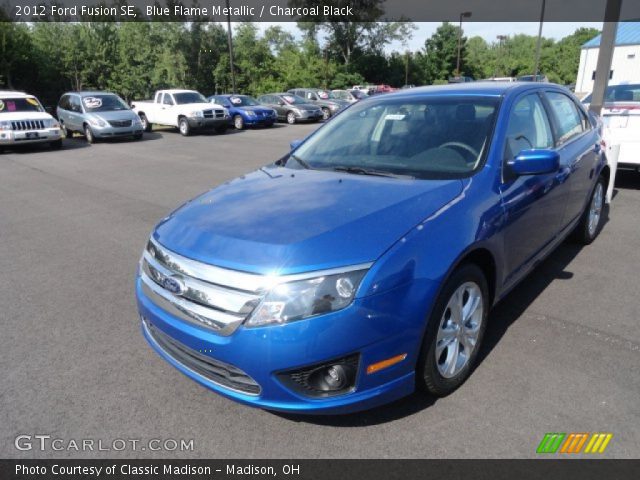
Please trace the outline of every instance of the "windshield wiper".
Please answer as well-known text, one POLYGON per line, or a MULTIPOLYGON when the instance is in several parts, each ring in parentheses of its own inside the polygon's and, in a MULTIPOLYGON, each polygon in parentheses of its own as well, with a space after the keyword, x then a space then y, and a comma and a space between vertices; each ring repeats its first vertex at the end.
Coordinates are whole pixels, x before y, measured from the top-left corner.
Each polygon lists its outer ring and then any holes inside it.
POLYGON ((414 179, 415 177, 408 175, 395 174, 390 172, 383 171, 371 169, 367 169, 362 167, 346 166, 339 166, 332 169, 335 171, 350 173, 354 174, 376 176, 393 178, 397 178, 414 179))
POLYGON ((311 169, 311 166, 305 161, 300 158, 294 154, 290 154, 289 157, 290 158, 294 160, 298 163, 304 168, 307 169, 311 169))

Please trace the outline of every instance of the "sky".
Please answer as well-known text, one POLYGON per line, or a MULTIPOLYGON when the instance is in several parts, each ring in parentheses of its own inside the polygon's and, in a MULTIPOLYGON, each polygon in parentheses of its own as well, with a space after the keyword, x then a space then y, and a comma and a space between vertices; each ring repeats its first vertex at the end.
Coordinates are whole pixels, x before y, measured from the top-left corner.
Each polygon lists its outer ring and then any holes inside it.
MULTIPOLYGON (((539 22, 468 22, 463 24, 463 31, 466 37, 480 36, 488 42, 496 42, 496 35, 514 35, 520 33, 538 36, 539 22)), ((414 31, 413 38, 407 42, 406 46, 399 42, 395 42, 387 46, 386 51, 415 51, 423 48, 425 40, 433 34, 441 23, 415 22, 418 29, 414 31)), ((558 40, 572 33, 580 27, 590 27, 602 30, 602 22, 548 22, 543 25, 542 36, 558 40)), ((295 23, 289 22, 275 24, 271 23, 258 23, 257 25, 263 30, 272 25, 279 25, 284 29, 291 32, 298 38, 300 33, 297 29, 295 23)))

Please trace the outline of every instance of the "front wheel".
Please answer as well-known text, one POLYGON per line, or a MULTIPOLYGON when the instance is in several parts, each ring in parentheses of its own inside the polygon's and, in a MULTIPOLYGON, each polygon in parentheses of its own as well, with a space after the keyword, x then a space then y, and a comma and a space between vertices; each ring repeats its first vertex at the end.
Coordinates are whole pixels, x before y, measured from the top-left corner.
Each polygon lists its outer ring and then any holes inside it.
POLYGON ((446 282, 436 301, 429 320, 418 363, 416 379, 418 388, 438 397, 446 396, 458 388, 469 376, 475 364, 485 329, 489 306, 489 300, 487 281, 481 269, 473 264, 467 264, 457 269, 446 282))
POLYGON ((61 122, 60 125, 62 131, 65 138, 69 139, 73 137, 73 132, 67 128, 65 124, 61 122))
POLYGON ((322 111, 322 119, 326 121, 327 120, 331 117, 331 113, 329 109, 327 108, 323 108, 322 111))
POLYGON ((91 144, 95 143, 95 137, 89 125, 85 125, 84 130, 85 136, 88 143, 91 144))
POLYGON ((593 190, 588 203, 576 228, 573 233, 574 240, 583 245, 587 245, 593 242, 600 232, 603 220, 605 191, 605 182, 603 177, 599 177, 593 190))
POLYGON ((148 120, 145 114, 141 113, 139 116, 143 127, 143 131, 146 132, 150 132, 152 129, 152 125, 148 120))
POLYGON ((292 112, 288 112, 286 118, 288 124, 292 125, 296 123, 296 118, 294 113, 292 112))
POLYGON ((187 119, 183 117, 179 121, 179 129, 180 133, 184 136, 189 136, 191 132, 191 128, 190 127, 187 119))
POLYGON ((243 116, 237 115, 233 118, 234 126, 237 130, 241 130, 244 129, 244 121, 242 117, 243 116))

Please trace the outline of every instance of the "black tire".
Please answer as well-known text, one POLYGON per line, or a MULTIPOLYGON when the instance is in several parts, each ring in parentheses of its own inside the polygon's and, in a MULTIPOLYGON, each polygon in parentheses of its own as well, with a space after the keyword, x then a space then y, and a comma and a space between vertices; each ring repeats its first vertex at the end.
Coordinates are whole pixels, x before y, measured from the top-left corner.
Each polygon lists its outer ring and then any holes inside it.
POLYGON ((58 150, 62 148, 63 142, 62 144, 62 139, 58 139, 58 140, 50 142, 50 148, 54 150, 58 150))
MULTIPOLYGON (((427 327, 416 369, 416 385, 418 389, 437 397, 443 397, 450 394, 463 384, 474 369, 486 327, 489 308, 489 298, 487 281, 484 274, 480 268, 474 264, 465 264, 455 270, 445 283, 436 301, 428 321, 427 327), (436 350, 438 346, 438 331, 456 331, 450 327, 444 330, 451 320, 447 320, 447 315, 453 320, 453 316, 449 305, 455 292, 461 289, 466 292, 463 286, 476 287, 477 298, 482 298, 481 311, 475 320, 477 327, 477 334, 474 346, 467 358, 466 363, 460 364, 460 370, 452 372, 452 376, 443 376, 440 369, 445 369, 450 352, 452 358, 456 356, 456 366, 458 358, 457 352, 464 354, 465 347, 458 342, 458 350, 446 348, 441 351, 440 357, 436 359, 436 350)), ((444 337, 441 341, 446 346, 444 337)), ((468 302, 472 296, 467 296, 468 302)), ((456 338, 456 333, 450 335, 456 338)))
POLYGON ((238 130, 242 130, 245 128, 244 121, 241 115, 235 115, 233 119, 234 127, 238 130))
POLYGON ((329 109, 325 107, 326 108, 322 108, 322 119, 326 121, 327 120, 331 117, 331 113, 329 109))
POLYGON ((296 118, 294 113, 290 111, 288 111, 286 116, 286 120, 288 124, 292 125, 296 123, 296 118))
POLYGON ((68 129, 67 128, 63 122, 62 123, 61 121, 60 126, 65 138, 69 139, 73 138, 73 131, 72 131, 68 129))
POLYGON ((140 112, 139 116, 143 127, 143 131, 146 132, 150 132, 152 129, 152 125, 148 120, 145 114, 140 112))
POLYGON ((228 126, 220 126, 222 127, 217 127, 215 128, 215 132, 219 134, 223 134, 227 132, 228 128, 228 126))
POLYGON ((84 132, 86 139, 86 140, 89 144, 93 144, 96 140, 94 135, 89 125, 85 125, 84 128, 84 132))
POLYGON ((191 133, 191 128, 187 119, 187 118, 183 117, 179 119, 178 128, 179 128, 179 132, 184 136, 189 136, 191 133))
POLYGON ((588 201, 582 214, 580 220, 572 234, 572 239, 576 242, 585 245, 591 244, 602 230, 605 207, 606 183, 604 178, 600 175, 592 191, 588 201), (597 218, 592 217, 594 214, 597 218))
POLYGON ((134 134, 133 137, 134 140, 141 140, 143 138, 143 134, 141 133, 137 133, 139 134, 134 134))

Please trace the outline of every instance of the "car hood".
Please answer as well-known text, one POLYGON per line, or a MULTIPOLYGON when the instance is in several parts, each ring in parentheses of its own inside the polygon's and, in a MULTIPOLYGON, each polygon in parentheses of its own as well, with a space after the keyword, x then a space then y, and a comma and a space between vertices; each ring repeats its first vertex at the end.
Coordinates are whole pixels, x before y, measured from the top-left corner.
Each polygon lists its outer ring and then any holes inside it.
POLYGON ((52 119, 53 117, 49 114, 45 112, 25 111, 10 112, 6 111, 7 112, 0 113, 0 121, 28 120, 43 120, 52 119))
POLYGON ((436 181, 386 178, 315 170, 299 170, 270 166, 230 181, 188 202, 163 220, 154 231, 154 238, 167 248, 186 257, 206 263, 232 269, 263 274, 288 274, 353 265, 374 261, 412 228, 460 194, 463 186, 461 180, 442 180, 436 181))
POLYGON ((265 112, 271 112, 274 110, 270 108, 265 106, 258 105, 256 106, 246 106, 232 107, 241 110, 246 111, 265 112))
POLYGON ((191 111, 202 110, 221 109, 226 108, 216 103, 207 102, 205 103, 196 103, 182 104, 176 105, 186 111, 186 110, 191 111))
POLYGON ((91 112, 86 114, 87 116, 91 116, 99 118, 105 121, 126 120, 133 120, 139 117, 131 110, 117 110, 113 111, 91 112))

